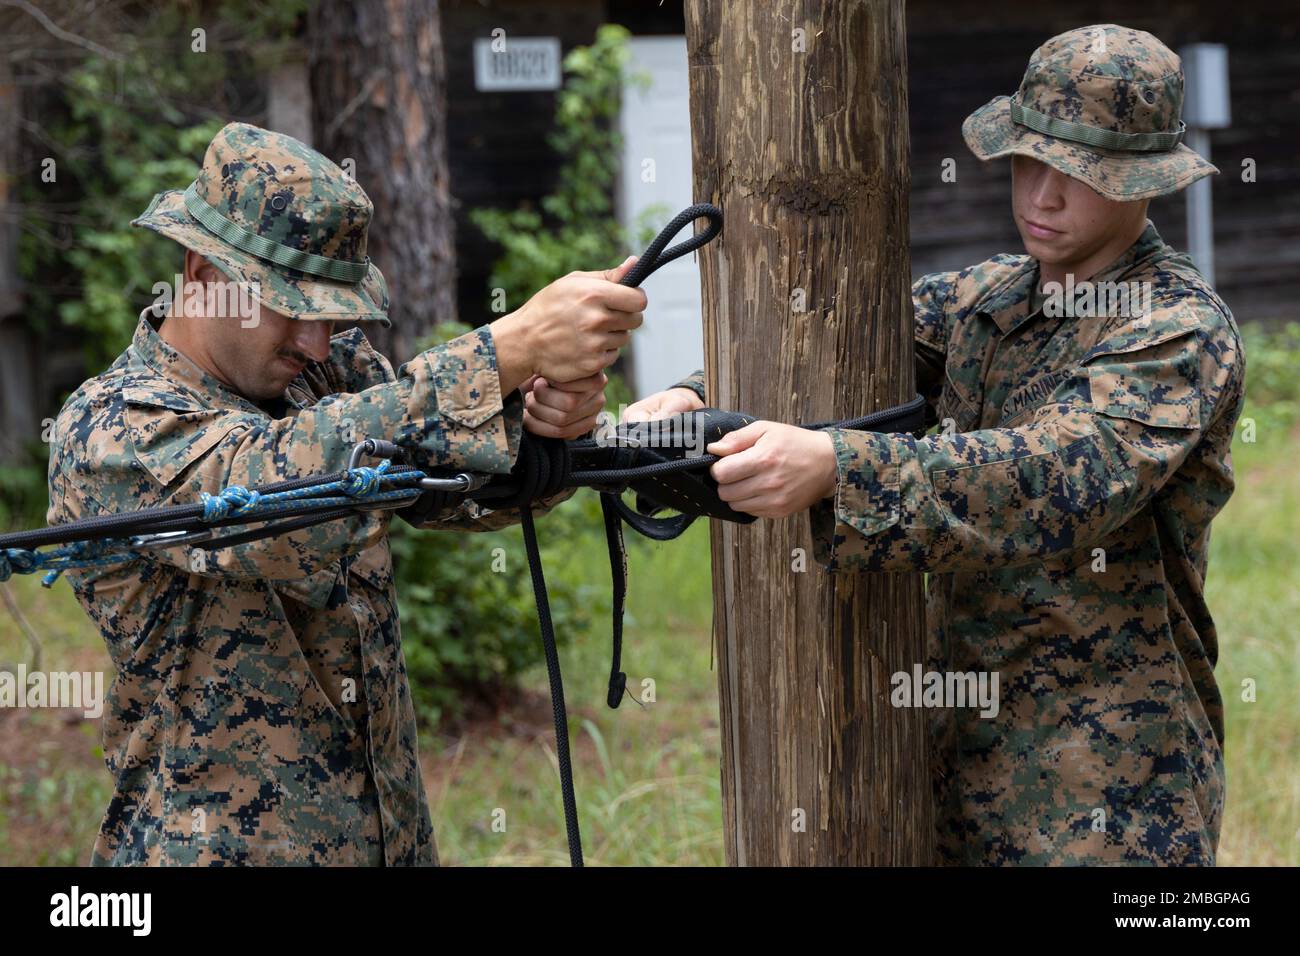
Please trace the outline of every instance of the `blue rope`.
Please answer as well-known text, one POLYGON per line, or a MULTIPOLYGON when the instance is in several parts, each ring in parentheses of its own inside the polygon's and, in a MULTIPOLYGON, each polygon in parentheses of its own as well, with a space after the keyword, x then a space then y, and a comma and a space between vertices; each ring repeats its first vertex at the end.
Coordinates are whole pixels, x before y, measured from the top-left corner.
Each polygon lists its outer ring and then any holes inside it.
POLYGON ((417 483, 424 475, 415 473, 406 476, 388 477, 386 473, 391 463, 386 459, 377 468, 362 466, 350 469, 342 480, 308 487, 264 495, 241 486, 229 486, 216 495, 200 493, 204 508, 202 520, 206 522, 219 521, 227 517, 237 517, 258 513, 282 510, 281 506, 309 497, 315 498, 325 492, 340 492, 349 498, 363 500, 384 500, 380 491, 381 480, 400 485, 417 483))
MULTIPOLYGON (((360 466, 348 470, 341 480, 276 493, 264 494, 239 486, 229 486, 216 494, 200 493, 203 510, 201 520, 207 524, 228 518, 264 514, 269 517, 293 507, 299 502, 309 498, 322 509, 354 505, 360 502, 384 502, 411 498, 411 491, 426 475, 417 471, 391 476, 387 474, 391 461, 385 460, 377 467, 360 466)), ((133 546, 131 539, 118 538, 73 542, 49 551, 21 549, 0 549, 0 584, 16 573, 25 574, 49 570, 41 584, 49 588, 63 571, 113 564, 146 557, 146 553, 133 546)))
POLYGON ((0 549, 0 583, 8 580, 13 573, 28 574, 44 570, 48 572, 42 580, 43 586, 50 587, 64 570, 77 569, 112 564, 142 556, 140 552, 134 549, 129 539, 103 539, 103 540, 73 542, 45 552, 23 549, 0 549))

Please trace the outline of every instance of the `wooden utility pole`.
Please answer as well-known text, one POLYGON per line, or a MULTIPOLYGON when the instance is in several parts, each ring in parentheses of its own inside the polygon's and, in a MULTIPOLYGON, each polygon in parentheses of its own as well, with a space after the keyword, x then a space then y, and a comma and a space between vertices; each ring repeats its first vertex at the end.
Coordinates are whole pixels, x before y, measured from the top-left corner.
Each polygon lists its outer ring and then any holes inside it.
MULTIPOLYGON (((709 404, 794 423, 854 416, 903 401, 914 394, 908 239, 909 152, 903 0, 687 0, 695 199, 717 203, 725 213, 725 235, 701 253, 709 404)), ((889 706, 890 676, 925 661, 921 575, 825 573, 814 563, 808 517, 803 515, 745 526, 713 521, 714 636, 718 663, 727 859, 734 865, 926 865, 932 862, 933 832, 928 750, 923 711, 889 706)))

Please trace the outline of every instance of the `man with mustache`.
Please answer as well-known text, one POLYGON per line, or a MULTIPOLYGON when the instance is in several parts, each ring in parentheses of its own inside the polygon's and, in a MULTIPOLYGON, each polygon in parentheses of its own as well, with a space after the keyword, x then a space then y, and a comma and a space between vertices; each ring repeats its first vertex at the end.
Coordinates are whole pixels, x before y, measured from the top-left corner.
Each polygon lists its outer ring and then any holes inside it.
MULTIPOLYGON (((1230 446, 1243 399, 1244 358, 1233 314, 1187 258, 1164 243, 1147 217, 1149 198, 1178 190, 1217 170, 1181 143, 1183 76, 1178 57, 1149 33, 1107 24, 1068 31, 1035 50, 1018 92, 977 109, 962 126, 966 142, 980 160, 1012 156, 1012 210, 1026 252, 919 279, 913 286, 917 379, 941 430, 924 438, 831 429, 819 433, 764 420, 731 433, 706 450, 725 457, 711 467, 722 497, 737 509, 772 519, 807 510, 818 560, 828 571, 928 571, 929 670, 1000 674, 1001 706, 990 719, 971 709, 939 710, 934 723, 939 857, 952 864, 1214 864, 1224 803, 1223 704, 1214 676, 1219 641, 1204 593, 1210 523, 1234 490, 1230 446), (1108 282, 1141 294, 1111 299, 1101 294, 1108 282)), ((656 417, 701 407, 706 399, 701 373, 628 409, 630 418, 656 417)))
MULTIPOLYGON (((604 403, 605 371, 642 321, 645 293, 617 284, 633 259, 602 273, 572 273, 541 290, 516 312, 416 356, 395 372, 357 328, 335 332, 335 323, 388 321, 386 282, 365 254, 372 205, 362 188, 327 158, 288 136, 234 122, 218 132, 191 187, 159 194, 135 224, 159 232, 184 246, 184 286, 165 317, 143 313, 132 343, 108 370, 74 391, 57 419, 49 469, 50 524, 153 506, 194 503, 233 484, 249 487, 344 469, 353 445, 370 437, 394 441, 413 465, 507 474, 518 456, 522 430, 570 439, 591 430, 604 403)), ((92 854, 94 864, 432 864, 438 858, 417 757, 416 727, 403 657, 387 532, 390 512, 374 512, 208 553, 183 547, 152 551, 134 561, 68 573, 78 598, 103 635, 117 671, 104 720, 104 752, 115 790, 92 854)), ((435 528, 494 529, 520 519, 517 510, 490 511, 470 502, 428 521, 435 528)), ((568 493, 538 503, 542 512, 568 493)))

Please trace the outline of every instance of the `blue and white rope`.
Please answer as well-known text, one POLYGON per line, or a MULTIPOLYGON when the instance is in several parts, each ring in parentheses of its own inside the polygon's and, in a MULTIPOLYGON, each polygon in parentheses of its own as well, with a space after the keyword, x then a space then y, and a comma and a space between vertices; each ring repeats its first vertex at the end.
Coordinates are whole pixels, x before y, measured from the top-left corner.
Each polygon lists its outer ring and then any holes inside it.
MULTIPOLYGON (((240 486, 229 486, 216 494, 200 493, 203 510, 200 521, 210 523, 233 517, 256 515, 274 516, 308 499, 322 509, 351 506, 360 502, 377 503, 410 499, 412 490, 426 476, 417 470, 397 475, 386 474, 392 462, 385 460, 376 467, 361 466, 349 469, 341 480, 268 494, 259 493, 240 486)), ((49 587, 62 571, 113 564, 147 556, 128 537, 73 542, 45 552, 32 549, 0 549, 0 582, 6 581, 15 573, 26 574, 44 570, 49 572, 41 583, 49 587)))

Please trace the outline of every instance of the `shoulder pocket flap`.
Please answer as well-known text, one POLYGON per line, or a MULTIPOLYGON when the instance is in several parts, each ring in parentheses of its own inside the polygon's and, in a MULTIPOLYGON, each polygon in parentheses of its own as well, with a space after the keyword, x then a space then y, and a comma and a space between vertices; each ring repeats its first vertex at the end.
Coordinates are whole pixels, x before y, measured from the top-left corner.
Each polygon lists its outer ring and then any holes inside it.
POLYGON ((1141 320, 1136 320, 1125 329, 1119 330, 1105 338, 1091 349, 1084 357, 1081 364, 1086 364, 1096 357, 1115 354, 1123 354, 1143 349, 1194 333, 1201 325, 1195 314, 1176 314, 1154 323, 1147 319, 1145 325, 1140 325, 1141 320))
POLYGON ((152 408, 165 408, 177 411, 205 411, 209 410, 198 398, 181 392, 167 391, 139 386, 126 386, 121 393, 123 401, 132 406, 140 406, 152 408))

